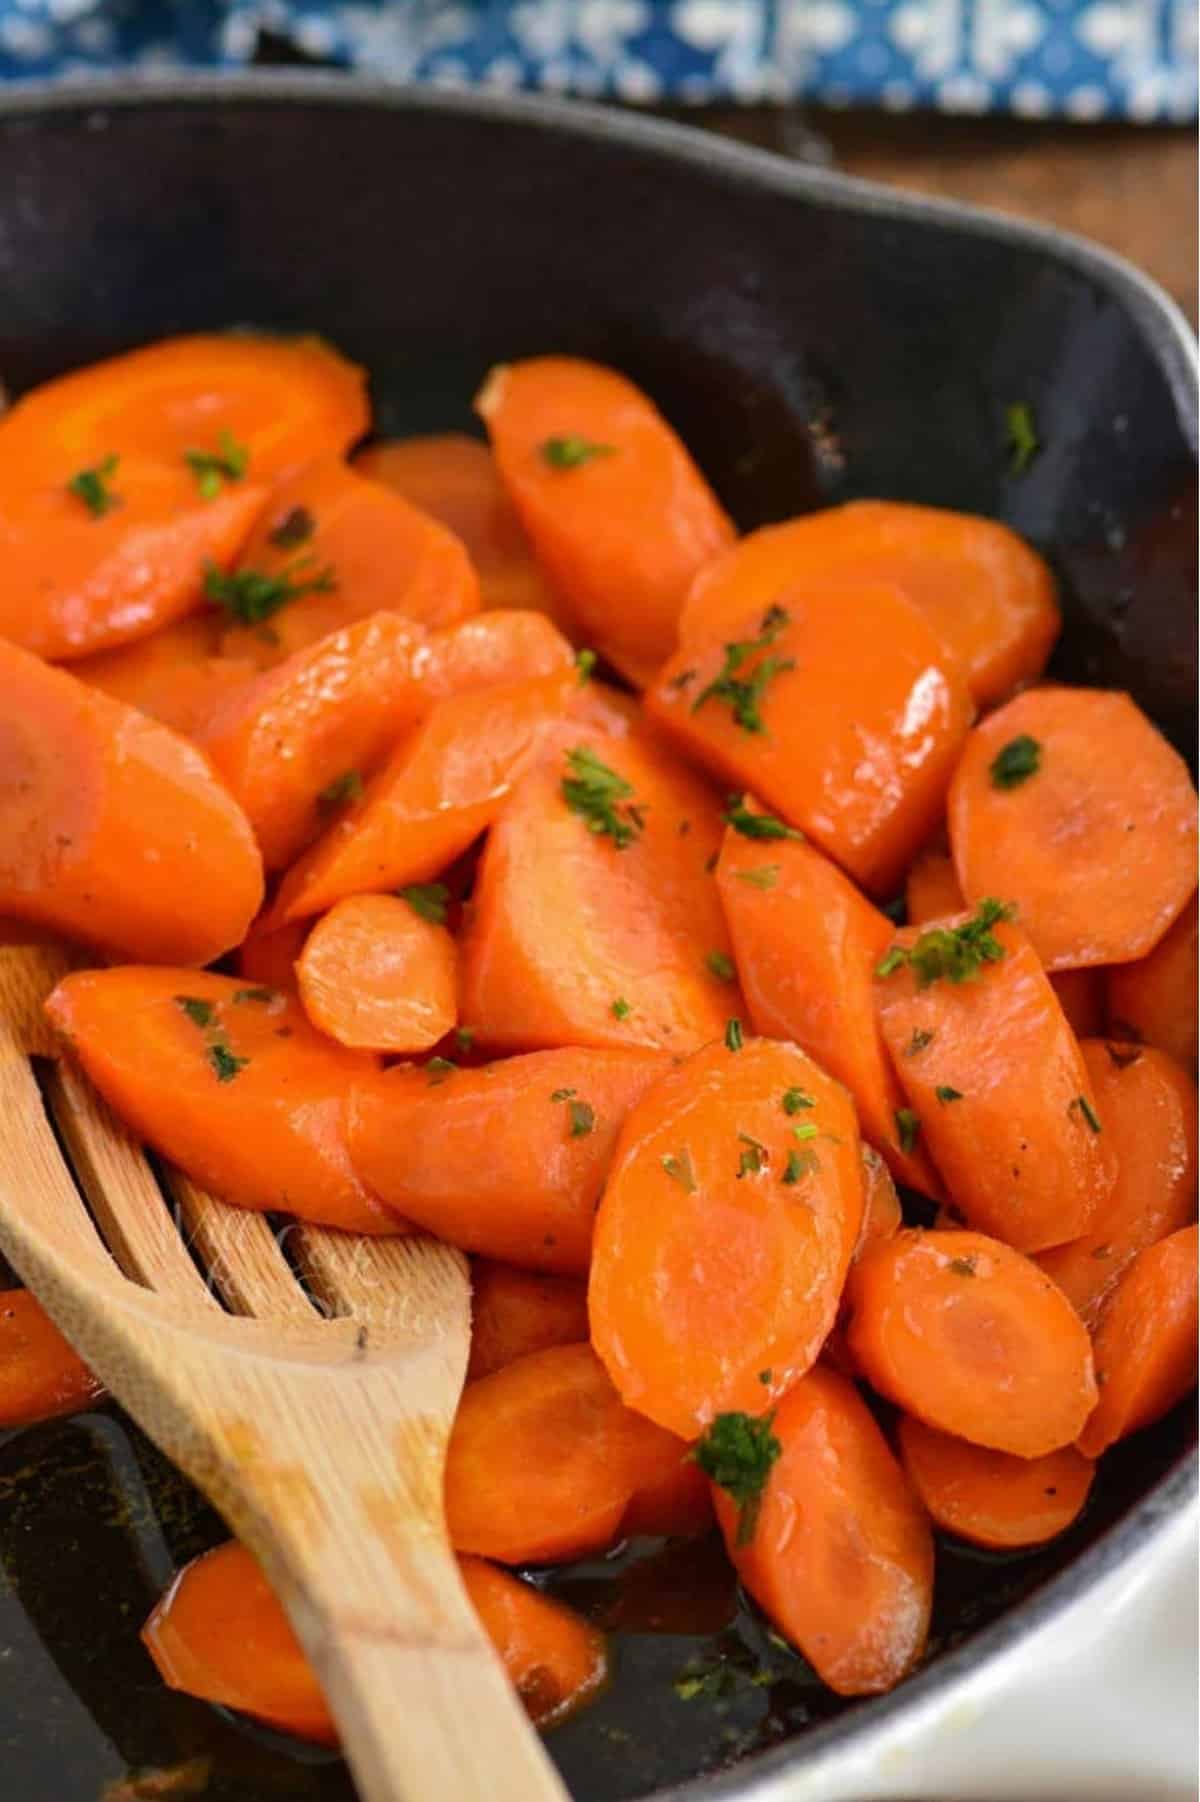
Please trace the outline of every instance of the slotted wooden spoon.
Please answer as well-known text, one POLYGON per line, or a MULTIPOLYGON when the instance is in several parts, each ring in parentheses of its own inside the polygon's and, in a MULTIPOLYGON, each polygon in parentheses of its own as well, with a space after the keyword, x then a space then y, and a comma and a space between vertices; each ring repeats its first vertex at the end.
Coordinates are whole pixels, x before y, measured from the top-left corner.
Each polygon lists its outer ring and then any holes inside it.
POLYGON ((566 1802, 566 1793, 469 1606, 446 1536, 441 1502, 445 1448, 468 1356, 469 1286, 461 1254, 427 1239, 373 1240, 297 1225, 288 1247, 324 1313, 308 1297, 266 1218, 225 1206, 177 1175, 168 1179, 171 1207, 142 1151, 73 1066, 58 1061, 46 1066, 44 1092, 30 1058, 58 1058, 41 1003, 69 964, 65 953, 0 947, 0 1248, 115 1397, 207 1496, 262 1563, 326 1691, 363 1802, 566 1802))

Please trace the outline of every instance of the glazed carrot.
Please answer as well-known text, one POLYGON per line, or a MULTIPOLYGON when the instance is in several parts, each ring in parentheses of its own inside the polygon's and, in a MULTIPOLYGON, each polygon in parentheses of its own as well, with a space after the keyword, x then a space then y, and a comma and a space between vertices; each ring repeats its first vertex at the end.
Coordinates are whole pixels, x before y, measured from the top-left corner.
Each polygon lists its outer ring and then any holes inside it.
POLYGON ((240 941, 262 899, 262 865, 248 823, 198 750, 156 722, 18 648, 0 640, 0 910, 117 954, 171 962, 208 962, 240 941))
POLYGON ((1197 1065, 1197 1012, 1195 1003, 1200 967, 1197 906, 1195 897, 1154 949, 1140 960, 1112 968, 1106 973, 1108 1028, 1116 1038, 1146 1042, 1165 1051, 1194 1073, 1197 1065))
POLYGON ((971 1225, 1031 1253, 1087 1233, 1113 1188, 1117 1162, 1080 1049, 1028 939, 994 902, 928 927, 902 929, 878 967, 877 996, 882 1033, 909 1104, 899 1121, 912 1141, 925 1144, 956 1206, 971 1225))
POLYGON ((1091 1040, 1081 1046, 1099 1114, 1115 1148, 1117 1171, 1114 1188, 1096 1212, 1087 1235, 1039 1255, 1038 1263, 1065 1293, 1090 1328, 1094 1328, 1103 1303, 1132 1259, 1144 1248, 1194 1221, 1197 1212, 1197 1091, 1193 1079, 1166 1054, 1152 1048, 1091 1040))
POLYGON ((472 1271, 472 1325, 468 1380, 488 1375, 528 1353, 557 1345, 584 1342, 588 1335, 586 1285, 575 1278, 537 1273, 487 1259, 476 1259, 472 1271))
POLYGON ((373 1065, 316 1034, 295 998, 204 971, 131 966, 75 973, 62 980, 46 1004, 48 1014, 98 1089, 131 1128, 203 1186, 236 1205, 257 1210, 280 1210, 323 1224, 364 1232, 397 1232, 402 1227, 353 1172, 346 1147, 345 1116, 351 1084, 373 1065))
POLYGON ((914 1667, 924 1650, 932 1599, 934 1551, 928 1521, 875 1422, 851 1381, 819 1365, 790 1388, 773 1415, 760 1424, 737 1415, 715 1423, 709 1437, 733 1492, 718 1479, 712 1488, 719 1521, 739 1577, 779 1631, 805 1655, 825 1683, 842 1695, 873 1694, 892 1688, 914 1667))
POLYGON ((683 1456, 687 1448, 622 1402, 591 1347, 580 1344, 535 1351, 465 1388, 448 1447, 445 1488, 446 1520, 452 1544, 459 1552, 473 1552, 507 1563, 558 1562, 604 1550, 614 1541, 629 1502, 642 1481, 660 1479, 665 1457, 683 1456))
POLYGON ((1185 763, 1126 694, 1047 686, 1019 696, 972 731, 951 786, 948 808, 951 849, 968 903, 1000 891, 1017 902, 1023 926, 1048 970, 1127 962, 1151 952, 1196 890, 1197 800, 1185 763))
POLYGON ((490 832, 462 950, 461 1011, 484 1047, 504 1051, 567 1045, 645 1045, 685 1053, 718 1036, 741 1005, 729 956, 729 936, 709 869, 721 835, 718 807, 708 787, 644 734, 618 739, 571 725, 556 734, 541 760, 522 780, 490 832))
POLYGON ((231 696, 247 686, 256 674, 255 666, 247 661, 217 655, 219 631, 208 610, 190 615, 132 643, 76 660, 70 667, 73 675, 185 736, 192 737, 231 696))
POLYGON ((571 645, 543 613, 511 610, 478 614, 430 636, 428 659, 421 676, 422 691, 429 702, 474 690, 540 676, 551 677, 574 667, 574 655, 571 645))
POLYGON ((436 877, 494 820, 517 778, 531 762, 568 704, 575 677, 563 675, 512 683, 453 696, 435 705, 415 732, 407 739, 285 876, 270 916, 273 926, 309 916, 352 894, 389 891, 436 877))
POLYGON ((312 925, 310 920, 295 922, 276 930, 266 930, 259 920, 253 923, 237 953, 237 970, 248 984, 284 990, 296 990, 295 966, 312 925))
POLYGON ((636 696, 604 682, 592 679, 580 684, 570 708, 572 718, 594 731, 623 739, 645 723, 636 696))
POLYGON ((105 1388, 85 1365, 28 1289, 11 1289, 0 1292, 0 1428, 18 1427, 77 1412, 104 1398, 105 1388))
POLYGON ((257 677, 210 717, 200 735, 202 746, 252 824, 268 870, 286 867, 324 829, 428 707, 420 686, 428 658, 427 634, 398 614, 381 612, 336 631, 257 677))
POLYGON ((1046 564, 1016 534, 997 522, 945 510, 881 501, 859 501, 758 530, 700 572, 689 595, 680 626, 680 643, 689 648, 714 636, 729 636, 748 611, 764 609, 798 583, 811 591, 851 582, 894 582, 922 612, 965 677, 976 705, 989 707, 1041 674, 1060 628, 1054 580, 1046 564))
POLYGON ((647 713, 687 751, 725 781, 755 793, 763 805, 806 833, 870 893, 893 893, 918 847, 929 838, 941 814, 946 788, 969 724, 969 697, 927 621, 897 588, 875 583, 852 588, 792 589, 764 612, 752 602, 723 635, 683 648, 670 659, 646 695, 647 713))
POLYGON ((873 1147, 863 1143, 861 1150, 863 1173, 864 1205, 860 1233, 853 1256, 854 1261, 870 1243, 877 1239, 887 1239, 895 1235, 903 1225, 902 1209, 895 1182, 884 1159, 873 1147))
POLYGON ((644 685, 674 647, 678 617, 691 580, 709 559, 733 542, 734 528, 676 434, 634 384, 609 368, 568 357, 540 357, 493 369, 475 403, 489 433, 500 474, 552 586, 563 595, 584 636, 636 685, 644 685))
POLYGON ((355 467, 365 476, 389 486, 413 506, 441 522, 463 543, 479 576, 484 607, 491 609, 531 609, 550 617, 563 633, 573 631, 570 614, 536 561, 515 509, 504 490, 489 446, 463 434, 446 434, 377 442, 366 447, 355 457, 355 467))
POLYGON ((1104 1027, 1104 971, 1096 968, 1081 968, 1050 973, 1049 980, 1065 1016, 1077 1039, 1100 1036, 1104 1027))
POLYGON ((706 1533, 713 1524, 714 1512, 709 1482, 695 1460, 691 1448, 667 1434, 659 1470, 653 1474, 647 1473, 635 1491, 621 1522, 619 1535, 622 1539, 644 1535, 688 1539, 706 1533))
POLYGON ((682 1437, 691 1437, 726 1410, 760 1411, 812 1365, 834 1321, 845 1274, 859 1234, 863 1207, 861 1162, 855 1114, 847 1093, 796 1046, 763 1039, 707 1046, 660 1080, 632 1111, 621 1132, 598 1216, 588 1296, 593 1342, 626 1402, 682 1437))
POLYGON ((399 896, 363 895, 342 900, 315 924, 295 965, 300 995, 309 1019, 322 1032, 349 1048, 399 1053, 429 1050, 456 1025, 456 953, 454 941, 440 920, 445 911, 422 895, 418 908, 399 896))
POLYGON ((904 1230, 891 1239, 870 1244, 853 1267, 846 1288, 852 1315, 847 1339, 856 1364, 874 1389, 929 1425, 975 1444, 1027 1458, 1039 1457, 1073 1442, 1094 1405, 1097 1392, 1088 1333, 1067 1299, 1033 1262, 1003 1243, 975 1232, 904 1230))
POLYGON ((619 1131, 628 1113, 670 1066, 667 1056, 633 1048, 546 1051, 470 1069, 428 1065, 423 1069, 401 1068, 364 1082, 354 1096, 350 1121, 351 1154, 362 1181, 406 1217, 455 1245, 528 1268, 577 1275, 587 1271, 596 1209, 619 1131))
POLYGON ((1127 1269, 1101 1314, 1093 1345, 1100 1397, 1078 1440, 1080 1452, 1098 1458, 1112 1443, 1157 1421, 1189 1393, 1196 1383, 1198 1325, 1197 1282, 1198 1231, 1194 1224, 1176 1232, 1141 1251, 1127 1269))
POLYGON ((863 1135, 884 1154, 899 1180, 932 1196, 940 1193, 940 1183, 922 1148, 905 1149, 896 1122, 905 1100, 887 1054, 876 1016, 875 971, 896 929, 825 856, 796 836, 769 838, 753 835, 780 829, 773 817, 735 801, 717 868, 717 885, 728 922, 746 1002, 755 1030, 769 1037, 791 1039, 848 1088, 855 1101, 863 1135))
POLYGON ((571 1609, 481 1558, 465 1555, 457 1560, 468 1596, 533 1723, 543 1729, 550 1728, 587 1703, 606 1681, 608 1662, 604 1634, 571 1609))
POLYGON ((906 916, 908 925, 921 925, 931 920, 962 911, 966 906, 951 857, 946 849, 934 845, 921 852, 909 868, 905 886, 906 916))
POLYGON ((1079 1516, 1087 1500, 1095 1472, 1094 1464, 1071 1445, 1036 1458, 1025 1458, 971 1444, 941 1432, 912 1417, 902 1415, 898 1428, 899 1448, 908 1479, 937 1527, 973 1544, 1003 1551, 1042 1544, 1067 1530, 1079 1516))
POLYGON ((439 524, 375 482, 367 480, 335 456, 325 456, 286 477, 274 487, 230 579, 207 579, 207 598, 224 608, 228 626, 222 642, 225 654, 251 658, 266 668, 335 631, 380 611, 394 611, 425 627, 443 627, 479 610, 478 581, 463 546, 439 524))

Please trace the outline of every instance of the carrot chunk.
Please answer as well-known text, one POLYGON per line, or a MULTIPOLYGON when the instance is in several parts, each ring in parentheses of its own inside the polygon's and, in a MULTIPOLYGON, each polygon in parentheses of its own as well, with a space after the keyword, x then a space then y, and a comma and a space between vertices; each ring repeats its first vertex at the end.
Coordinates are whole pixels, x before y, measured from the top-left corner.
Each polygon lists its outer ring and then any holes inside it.
POLYGON ((670 659, 646 695, 647 715, 725 781, 752 791, 764 805, 807 834, 870 893, 886 895, 895 889, 918 848, 934 831, 969 720, 969 696, 927 621, 897 588, 879 584, 850 588, 790 589, 763 613, 752 600, 726 633, 683 648, 670 659))
POLYGON ((339 902, 318 922, 309 935, 296 966, 300 995, 310 1020, 321 1031, 347 1047, 400 1054, 430 1049, 453 1028, 456 1020, 456 948, 448 931, 434 918, 422 917, 406 899, 383 895, 361 895, 339 902))
POLYGON ((1134 962, 1114 967, 1107 972, 1107 1021, 1110 1032, 1119 1039, 1141 1041, 1162 1049, 1194 1073, 1197 1066, 1197 1012, 1195 1000, 1200 979, 1197 903, 1195 897, 1152 951, 1134 962))
POLYGON ((1086 1066, 1056 997, 1029 942, 995 902, 985 902, 974 914, 954 916, 930 927, 902 929, 878 967, 877 996, 882 1033, 910 1106, 898 1120, 911 1139, 925 1144, 943 1178, 950 1198, 971 1224, 1026 1252, 1039 1251, 1085 1234, 1114 1187, 1117 1159, 1086 1066))
POLYGON ((467 1380, 485 1376, 529 1353, 557 1345, 584 1342, 588 1336, 586 1284, 574 1277, 543 1274, 486 1259, 475 1259, 472 1276, 472 1328, 467 1380))
POLYGON ((565 599, 582 632, 630 681, 643 686, 674 647, 679 613, 692 578, 708 559, 731 544, 735 530, 680 440, 650 402, 632 383, 609 368, 568 357, 540 357, 493 369, 475 403, 489 433, 500 474, 550 582, 565 599))
POLYGON ((948 807, 951 849, 968 904, 999 891, 1016 901, 1024 927, 1048 971, 1128 961, 1150 953, 1181 912, 1196 888, 1197 800, 1184 762, 1126 694, 1063 687, 1043 687, 1018 696, 972 731, 951 786, 948 807))
POLYGON ((1093 1344, 1100 1397, 1078 1440, 1080 1452, 1096 1458, 1118 1440, 1157 1421, 1189 1393, 1196 1383, 1198 1328, 1197 1270, 1198 1230, 1193 1224, 1143 1249, 1127 1268, 1101 1315, 1093 1344))
POLYGON ((0 1291, 0 1427, 18 1427, 74 1413, 104 1398, 104 1387, 74 1351, 32 1293, 22 1288, 0 1291))
POLYGON ((604 1635, 572 1609, 482 1559, 464 1554, 457 1562, 469 1598, 533 1723, 546 1730, 586 1705, 607 1679, 607 1649, 604 1635))
POLYGON ((778 1449, 749 1518, 747 1504, 716 1481, 713 1498, 730 1555, 742 1581, 777 1629, 804 1654, 826 1684, 843 1696, 878 1693, 894 1687, 919 1661, 925 1646, 932 1600, 934 1552, 928 1521, 876 1423, 851 1382, 821 1365, 794 1383, 765 1427, 778 1449))
POLYGON ((428 661, 422 673, 422 692, 430 703, 448 696, 535 677, 549 677, 565 672, 574 666, 574 654, 568 641, 542 613, 513 610, 478 614, 430 636, 428 661))
POLYGON ((219 708, 251 682, 257 671, 251 662, 218 656, 219 627, 207 610, 183 618, 137 641, 73 661, 70 673, 125 704, 134 707, 186 737, 194 737, 219 708))
POLYGON ((809 590, 855 583, 893 582, 926 617, 948 654, 964 673, 974 702, 989 707, 1040 675, 1061 627, 1053 578, 1045 562, 1009 529, 994 521, 944 510, 884 501, 859 501, 758 530, 703 569, 692 586, 681 621, 680 641, 686 648, 732 631, 749 610, 766 608, 799 583, 809 590))
POLYGON ((261 860, 246 819, 198 749, 140 713, 12 645, 0 645, 0 910, 114 953, 169 962, 208 962, 239 942, 260 903, 264 887, 261 860))
POLYGON ((902 1209, 895 1182, 885 1160, 870 1146, 864 1143, 862 1150, 864 1201, 862 1223, 854 1254, 855 1260, 874 1239, 886 1239, 895 1235, 903 1225, 902 1209))
POLYGON ((251 926, 237 953, 237 970, 245 981, 254 985, 291 991, 296 989, 295 966, 312 925, 312 920, 299 921, 275 930, 267 930, 259 918, 251 926))
POLYGON ((633 1495, 621 1522, 620 1538, 643 1535, 692 1539, 708 1531, 714 1523, 714 1513, 709 1481, 695 1460, 692 1449, 667 1435, 657 1471, 646 1473, 633 1495))
POLYGON ((582 1275, 588 1268, 596 1207, 621 1126, 629 1112, 671 1064, 666 1056, 635 1048, 546 1051, 470 1069, 428 1065, 423 1069, 395 1069, 362 1084, 355 1094, 350 1121, 350 1151, 362 1180, 401 1214, 460 1247, 532 1269, 582 1275))
POLYGON ((912 1417, 903 1416, 898 1427, 899 1449, 909 1480, 937 1527, 975 1545, 1002 1550, 1040 1545, 1066 1531, 1079 1516, 1088 1498, 1095 1472, 1095 1464, 1070 1445, 1036 1458, 1024 1458, 972 1444, 941 1432, 912 1417))
POLYGON ((856 1364, 874 1389, 929 1425, 975 1444, 1027 1458, 1039 1457, 1075 1441, 1097 1395, 1089 1335, 1065 1296, 1034 1263, 1003 1243, 977 1232, 904 1230, 892 1239, 870 1244, 852 1268, 846 1290, 852 1314, 847 1339, 856 1364))
POLYGON ((399 1232, 400 1224, 354 1174, 346 1144, 346 1109, 351 1086, 370 1064, 316 1034, 295 999, 205 971, 128 966, 72 974, 59 983, 46 1004, 48 1014, 95 1085, 127 1124, 201 1185, 235 1205, 258 1210, 281 1210, 321 1224, 372 1233, 399 1232))
POLYGON ((682 1437, 691 1437, 726 1410, 758 1411, 812 1365, 833 1324, 849 1259, 858 1240, 863 1208, 858 1132, 852 1104, 844 1090, 794 1045, 754 1039, 737 1050, 720 1043, 699 1051, 657 1082, 625 1122, 598 1214, 589 1292, 593 1342, 626 1402, 682 1437))

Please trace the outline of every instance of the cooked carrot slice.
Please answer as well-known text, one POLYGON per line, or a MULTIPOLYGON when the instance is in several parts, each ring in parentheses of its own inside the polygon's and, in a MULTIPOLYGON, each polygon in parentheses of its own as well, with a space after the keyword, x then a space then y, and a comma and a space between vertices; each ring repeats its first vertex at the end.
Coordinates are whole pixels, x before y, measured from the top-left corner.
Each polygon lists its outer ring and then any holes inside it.
POLYGON ((284 868, 324 829, 428 707, 420 685, 429 653, 425 631, 397 614, 382 612, 333 633, 258 676, 207 721, 199 741, 252 824, 268 870, 284 868))
POLYGON ((623 1404, 591 1346, 580 1344, 535 1351, 465 1388, 448 1447, 445 1488, 446 1521, 454 1548, 513 1564, 562 1561, 604 1550, 614 1541, 629 1502, 642 1481, 660 1478, 665 1456, 685 1455, 686 1447, 623 1404))
POLYGON ((288 871, 270 915, 273 925, 319 913, 347 895, 391 890, 437 877, 495 819, 518 777, 534 758, 567 705, 575 678, 565 675, 505 684, 453 696, 436 704, 420 725, 318 840, 288 871))
MULTIPOLYGON (((765 1036, 793 1040, 851 1091, 864 1136, 884 1154, 899 1180, 930 1195, 940 1194, 940 1183, 922 1148, 904 1149, 896 1120, 905 1100, 887 1054, 876 1015, 874 971, 894 935, 894 927, 825 856, 796 837, 769 839, 748 835, 733 824, 726 833, 717 869, 717 883, 733 942, 739 975, 754 1029, 765 1036)), ((767 830, 762 815, 739 804, 730 811, 753 834, 767 830)))
POLYGON ((1134 962, 1114 967, 1107 972, 1107 1011, 1109 1031, 1120 1039, 1141 1041, 1164 1050, 1193 1073, 1197 1065, 1197 1012, 1195 1001, 1200 975, 1197 902, 1194 898, 1152 952, 1134 962))
POLYGON ((253 659, 267 668, 329 634, 379 611, 393 611, 429 628, 449 625, 479 609, 478 581, 463 546, 441 525, 388 490, 356 473, 335 455, 317 459, 275 485, 230 579, 206 582, 208 598, 224 606, 231 623, 222 641, 225 654, 253 659))
POLYGON ((895 1182, 885 1161, 873 1147, 864 1143, 861 1149, 863 1173, 864 1205, 860 1233, 853 1256, 856 1260, 865 1247, 876 1239, 886 1239, 895 1235, 903 1225, 902 1209, 895 1182))
POLYGON ((1017 902, 1023 926, 1048 970, 1127 962, 1151 952, 1196 890, 1197 800, 1185 763, 1126 694, 1047 686, 1019 696, 972 731, 951 787, 948 805, 950 840, 958 874, 969 903, 999 891, 1017 902))
POLYGON ((1193 1079, 1166 1054, 1152 1048, 1091 1040, 1081 1046, 1099 1115, 1115 1149, 1117 1170, 1114 1188, 1098 1208, 1087 1235, 1039 1255, 1038 1262, 1066 1294, 1090 1328, 1094 1327, 1103 1303, 1133 1258, 1145 1247, 1194 1221, 1197 1212, 1197 1091, 1193 1079))
POLYGON ((0 645, 0 910, 120 955, 174 962, 208 962, 239 942, 262 899, 262 863, 246 820, 198 750, 151 719, 10 644, 0 645))
POLYGON ((252 662, 218 656, 219 629, 209 610, 189 615, 137 641, 73 661, 72 674, 187 737, 193 737, 231 696, 246 687, 257 672, 252 662))
POLYGON ((898 1426, 899 1449, 908 1478, 937 1527, 975 1545, 1001 1550, 1040 1545, 1066 1531, 1076 1521, 1088 1498, 1095 1471, 1094 1463, 1070 1445, 1036 1458, 1026 1458, 972 1444, 939 1431, 914 1418, 903 1415, 898 1426))
POLYGON ((73 1413, 103 1399, 106 1390, 72 1348, 31 1292, 22 1288, 0 1291, 0 1428, 22 1426, 73 1413))
POLYGON ((833 1323, 846 1271, 862 1225, 863 1195, 857 1124, 848 1094, 797 1047, 760 1038, 733 1050, 723 1043, 703 1048, 659 1081, 629 1114, 597 1216, 589 1295, 593 1342, 627 1403, 683 1437, 694 1437, 715 1415, 730 1410, 760 1411, 813 1363, 833 1323))
POLYGON ((910 1106, 898 1123, 928 1148, 952 1201, 971 1225, 1030 1253, 1085 1234, 1112 1191, 1117 1159, 1075 1038, 1028 939, 994 903, 925 928, 907 928, 894 935, 894 948, 878 966, 877 996, 882 1033, 910 1106))
POLYGON ((968 695, 927 621, 897 588, 878 584, 820 590, 791 589, 764 613, 752 601, 725 635, 683 648, 670 659, 646 695, 647 713, 689 753, 731 784, 751 790, 765 806, 804 831, 871 894, 893 893, 918 847, 929 838, 942 812, 947 785, 968 727, 968 695))
POLYGON ((966 905, 949 851, 935 845, 927 848, 919 854, 910 867, 906 878, 905 893, 907 922, 911 925, 920 925, 947 915, 962 911, 966 905))
POLYGON ((563 595, 582 632, 630 681, 643 686, 674 647, 679 613, 691 581, 707 560, 731 544, 735 531, 686 449, 648 399, 629 380, 604 366, 566 357, 540 357, 493 369, 475 405, 487 426, 500 474, 551 584, 563 595))
POLYGON ((859 501, 758 530, 700 572, 689 595, 680 626, 680 643, 688 648, 717 636, 729 636, 749 611, 766 608, 799 583, 809 590, 853 582, 894 582, 920 610, 964 675, 977 706, 991 706, 1041 674, 1060 628, 1054 580, 1045 562, 1008 528, 991 520, 944 510, 884 501, 859 501))
POLYGON ((533 1269, 582 1275, 588 1268, 595 1212, 619 1132, 630 1110, 671 1066, 666 1055, 631 1048, 546 1051, 461 1071, 441 1066, 397 1069, 362 1084, 354 1098, 350 1128, 351 1153, 362 1179, 400 1213, 455 1245, 533 1269))
POLYGON ((619 738, 627 737, 644 723, 637 697, 606 683, 592 679, 581 683, 570 707, 571 717, 594 731, 619 738))
POLYGON ((295 966, 313 923, 309 920, 297 921, 276 930, 267 930, 259 919, 253 923, 237 953, 237 969, 242 978, 250 984, 284 990, 296 990, 295 966))
POLYGON ((606 1681, 608 1664, 604 1634, 568 1607, 480 1558, 463 1554, 457 1562, 469 1598, 534 1725, 547 1729, 583 1707, 606 1681))
POLYGON ((999 1241, 974 1232, 908 1230, 868 1246, 852 1268, 846 1289, 852 1315, 847 1339, 857 1365, 875 1390, 930 1425, 971 1442, 1026 1458, 1038 1457, 1074 1441, 1094 1405, 1097 1393, 1088 1334, 1066 1297, 1031 1260, 999 1241))
POLYGON ((742 1581, 778 1630, 803 1653, 827 1685, 842 1695, 872 1694, 890 1689, 912 1669, 924 1651, 932 1600, 934 1552, 928 1521, 876 1423, 851 1382, 820 1365, 790 1387, 768 1425, 778 1449, 753 1514, 716 1482, 713 1497, 729 1553, 742 1581))
POLYGON ((561 673, 574 665, 574 654, 568 641, 543 614, 527 610, 481 613, 430 636, 429 655, 421 674, 422 689, 429 702, 493 685, 561 673))
POLYGON ((557 1345, 584 1342, 588 1335, 586 1284, 574 1277, 543 1274, 486 1259, 475 1259, 472 1276, 472 1328, 467 1380, 485 1376, 529 1353, 557 1345))
POLYGON ((486 444, 462 434, 444 434, 373 443, 358 453, 354 464, 363 475, 387 485, 418 509, 443 523, 464 545, 479 576, 484 606, 490 609, 531 609, 550 617, 563 633, 574 629, 569 611, 536 561, 521 523, 500 479, 492 453, 486 444))
POLYGON ((1198 1232, 1195 1224, 1176 1232, 1141 1251, 1127 1269, 1101 1314, 1093 1345, 1100 1397, 1077 1442, 1085 1456, 1097 1457, 1118 1440, 1157 1421, 1189 1393, 1196 1383, 1198 1324, 1197 1274, 1198 1232))
POLYGON ((397 1232, 402 1226, 354 1174, 346 1146, 346 1108, 351 1085, 371 1064, 315 1033, 296 999, 205 971, 131 966, 74 973, 59 983, 46 1004, 47 1012, 97 1088, 129 1126, 201 1185, 240 1207, 284 1211, 321 1224, 372 1233, 397 1232))
POLYGON ((728 932, 709 869, 722 835, 718 807, 705 784, 644 734, 619 739, 571 725, 556 734, 544 756, 520 783, 489 834, 462 954, 461 1011, 483 1045, 497 1051, 567 1045, 647 1045, 684 1053, 719 1035, 741 1005, 730 964, 728 932))
POLYGON ((456 948, 448 930, 434 918, 424 917, 406 899, 384 895, 361 895, 339 902, 312 928, 296 966, 300 995, 310 1020, 321 1032, 351 1048, 398 1053, 427 1051, 452 1029, 456 1020, 456 948))
POLYGON ((640 1482, 622 1519, 619 1532, 622 1539, 642 1535, 692 1539, 708 1531, 713 1524, 714 1514, 710 1485, 688 1446, 666 1434, 659 1470, 652 1474, 648 1472, 640 1482))

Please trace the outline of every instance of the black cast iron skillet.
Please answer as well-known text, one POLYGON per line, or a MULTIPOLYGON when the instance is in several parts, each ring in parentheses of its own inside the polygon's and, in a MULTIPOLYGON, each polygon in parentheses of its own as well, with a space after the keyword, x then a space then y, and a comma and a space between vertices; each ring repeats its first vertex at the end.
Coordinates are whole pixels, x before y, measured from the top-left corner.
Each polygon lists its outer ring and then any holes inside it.
MULTIPOLYGON (((0 375, 13 392, 81 362, 167 333, 238 323, 321 330, 371 369, 381 428, 401 432, 469 426, 469 398, 490 361, 555 348, 618 364, 646 387, 681 430, 743 528, 856 495, 883 495, 977 511, 1007 520, 1049 553, 1063 581, 1069 625, 1054 666, 1062 678, 1127 687, 1184 750, 1192 750, 1196 677, 1194 360, 1188 331, 1159 292, 1106 254, 1032 227, 908 199, 679 130, 587 108, 362 89, 334 77, 289 77, 17 97, 0 110, 0 375), (1013 476, 1005 452, 1005 410, 1030 405, 1044 447, 1027 474, 1013 476)), ((849 1705, 834 1699, 736 1596, 712 1547, 636 1548, 619 1558, 544 1576, 547 1584, 616 1629, 617 1675, 609 1695, 550 1742, 579 1802, 612 1802, 666 1788, 677 1798, 752 1797, 779 1772, 928 1700, 1077 1600, 1175 1521, 1194 1493, 1190 1406, 1109 1457, 1084 1520, 1047 1550, 1012 1558, 941 1546, 933 1649, 927 1667, 890 1699, 849 1705)), ((0 1438, 0 1788, 16 1802, 96 1802, 105 1781, 133 1768, 192 1761, 208 1802, 349 1802, 343 1767, 161 1688, 135 1632, 172 1566, 222 1535, 206 1506, 115 1411, 0 1438)))

